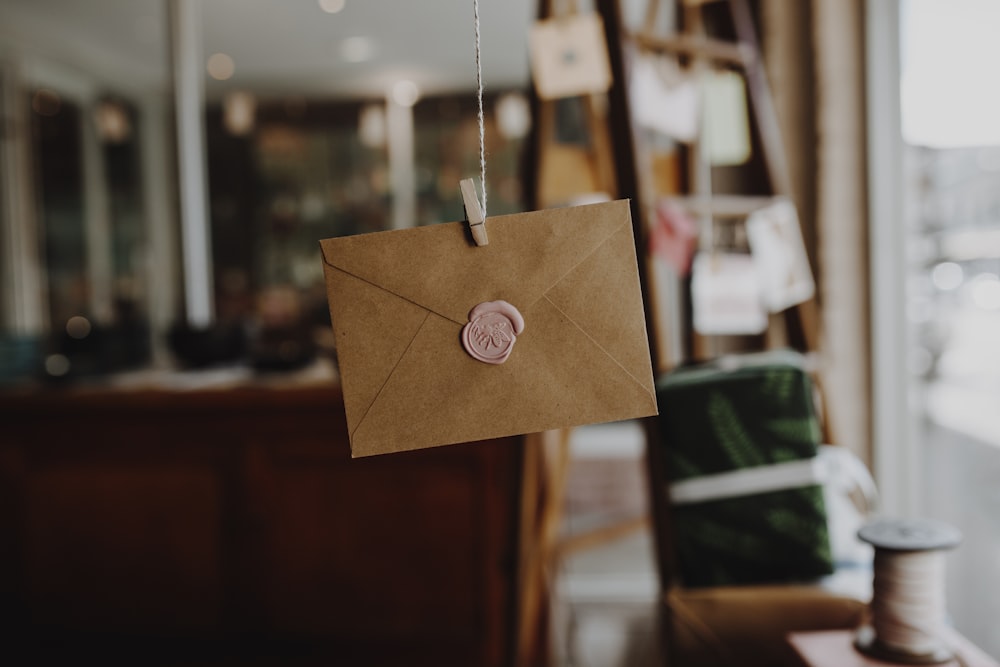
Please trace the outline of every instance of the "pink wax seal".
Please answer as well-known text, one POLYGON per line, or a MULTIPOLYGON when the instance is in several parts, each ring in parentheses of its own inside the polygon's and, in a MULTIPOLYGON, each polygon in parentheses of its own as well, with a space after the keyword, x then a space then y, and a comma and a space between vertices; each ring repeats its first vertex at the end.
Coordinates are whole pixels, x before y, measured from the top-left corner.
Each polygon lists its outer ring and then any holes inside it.
POLYGON ((478 304, 469 312, 469 321, 462 330, 462 345, 471 357, 486 363, 495 364, 503 364, 510 355, 517 336, 524 330, 524 319, 517 309, 506 301, 499 300, 478 304))

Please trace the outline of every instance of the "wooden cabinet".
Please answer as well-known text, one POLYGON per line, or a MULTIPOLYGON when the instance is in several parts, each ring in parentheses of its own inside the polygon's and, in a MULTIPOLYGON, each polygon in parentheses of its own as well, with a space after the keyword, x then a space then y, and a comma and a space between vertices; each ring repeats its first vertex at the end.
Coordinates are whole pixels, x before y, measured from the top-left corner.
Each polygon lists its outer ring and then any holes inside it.
POLYGON ((350 459, 340 395, 333 389, 242 389, 216 392, 74 392, 0 397, 0 633, 72 657, 163 655, 182 663, 214 664, 253 657, 255 664, 321 664, 509 665, 513 632, 522 441, 516 438, 364 459, 350 459))

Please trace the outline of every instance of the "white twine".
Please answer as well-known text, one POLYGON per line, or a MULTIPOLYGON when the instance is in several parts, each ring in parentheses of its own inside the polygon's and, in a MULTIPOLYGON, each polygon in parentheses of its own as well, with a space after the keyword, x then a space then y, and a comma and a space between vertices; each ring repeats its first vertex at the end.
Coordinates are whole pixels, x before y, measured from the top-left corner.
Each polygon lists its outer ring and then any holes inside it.
POLYGON ((879 642, 887 647, 902 653, 921 655, 931 653, 942 645, 946 620, 945 611, 944 554, 940 551, 899 552, 876 549, 874 564, 874 585, 872 605, 872 625, 879 642))
POLYGON ((474 0, 475 32, 475 57, 477 73, 478 124, 480 148, 480 156, 482 199, 481 203, 482 213, 485 219, 487 212, 485 137, 485 128, 483 98, 483 89, 480 44, 480 29, 479 6, 478 0, 474 0))

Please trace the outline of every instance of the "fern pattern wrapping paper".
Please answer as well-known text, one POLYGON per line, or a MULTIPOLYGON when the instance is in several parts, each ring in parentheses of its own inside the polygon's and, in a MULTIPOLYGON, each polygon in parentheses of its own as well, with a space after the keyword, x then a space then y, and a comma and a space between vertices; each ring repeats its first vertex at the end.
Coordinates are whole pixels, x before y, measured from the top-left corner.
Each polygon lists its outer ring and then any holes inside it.
MULTIPOLYGON (((769 351, 706 364, 680 368, 662 377, 657 386, 664 480, 677 481, 744 468, 811 458, 817 454, 821 434, 813 405, 813 389, 799 354, 789 351, 769 351)), ((822 488, 815 485, 673 507, 671 514, 675 554, 682 583, 689 587, 806 581, 833 572, 833 567, 822 488)))

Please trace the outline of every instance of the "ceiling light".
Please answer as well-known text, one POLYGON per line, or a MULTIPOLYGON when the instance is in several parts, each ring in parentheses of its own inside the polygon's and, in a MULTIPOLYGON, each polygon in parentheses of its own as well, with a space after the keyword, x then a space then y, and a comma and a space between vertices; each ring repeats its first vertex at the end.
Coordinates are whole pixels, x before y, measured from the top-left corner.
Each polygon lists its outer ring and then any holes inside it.
POLYGON ((131 136, 131 123, 127 110, 119 102, 108 100, 99 102, 94 112, 94 119, 98 134, 102 140, 115 144, 122 143, 131 136))
POLYGON ((213 78, 217 80, 226 80, 232 77, 235 71, 235 65, 233 59, 228 55, 224 53, 214 53, 208 59, 206 65, 207 72, 213 78))
POLYGON ((344 9, 346 3, 345 0, 318 0, 318 4, 323 11, 332 14, 338 13, 344 9))
POLYGON ((386 121, 384 107, 379 104, 371 104, 364 107, 361 111, 359 119, 359 137, 362 144, 372 148, 380 148, 385 146, 386 138, 386 121))
POLYGON ((508 140, 520 139, 526 136, 531 126, 531 115, 528 101, 522 93, 508 93, 501 96, 497 102, 495 110, 498 126, 501 135, 508 140))
POLYGON ((369 38, 361 36, 346 38, 340 45, 340 51, 341 55, 346 61, 354 63, 363 62, 371 59, 374 52, 374 47, 372 42, 369 38))
POLYGON ((247 134, 253 129, 255 122, 256 100, 252 93, 241 91, 236 91, 226 94, 223 103, 223 123, 227 130, 235 136, 242 136, 247 134))
POLYGON ((420 92, 418 86, 412 81, 404 79, 395 82, 392 87, 391 94, 392 101, 401 106, 408 107, 412 107, 418 100, 420 96, 420 92))

